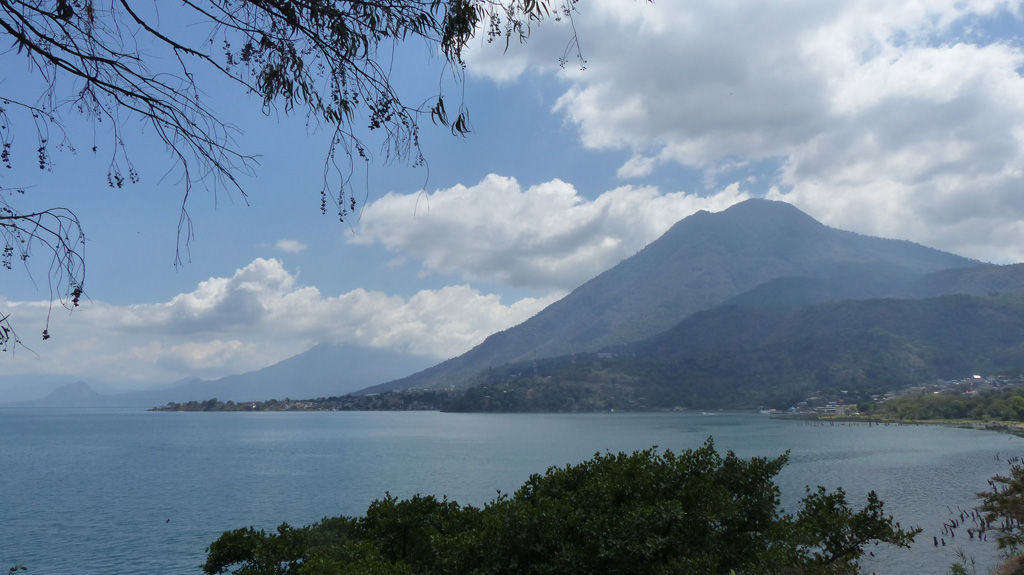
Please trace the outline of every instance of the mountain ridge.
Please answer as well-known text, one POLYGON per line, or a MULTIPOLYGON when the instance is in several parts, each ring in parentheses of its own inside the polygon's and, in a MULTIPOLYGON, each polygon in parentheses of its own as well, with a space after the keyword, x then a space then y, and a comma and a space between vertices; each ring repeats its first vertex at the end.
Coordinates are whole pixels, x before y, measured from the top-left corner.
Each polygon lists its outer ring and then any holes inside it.
POLYGON ((891 293, 903 288, 914 279, 938 270, 974 266, 979 262, 902 240, 876 238, 827 227, 788 203, 753 198, 716 213, 700 211, 676 223, 665 234, 630 257, 592 279, 521 324, 494 334, 468 352, 411 376, 362 390, 369 393, 396 389, 462 385, 481 370, 508 363, 602 349, 639 341, 668 329, 695 312, 710 309, 770 281, 788 277, 826 278, 839 268, 877 270, 872 294, 891 293))

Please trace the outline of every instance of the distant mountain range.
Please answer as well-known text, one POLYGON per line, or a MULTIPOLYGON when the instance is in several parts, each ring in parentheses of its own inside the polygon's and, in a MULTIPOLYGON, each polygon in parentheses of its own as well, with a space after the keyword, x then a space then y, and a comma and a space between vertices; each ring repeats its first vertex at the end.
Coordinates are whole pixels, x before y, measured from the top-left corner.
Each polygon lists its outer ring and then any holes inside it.
POLYGON ((388 350, 349 345, 321 344, 288 359, 260 370, 213 380, 192 379, 158 389, 112 394, 98 394, 86 383, 78 382, 60 386, 44 398, 12 404, 21 406, 150 407, 169 403, 216 398, 222 401, 260 401, 269 399, 326 397, 344 395, 374 384, 410 374, 432 365, 437 360, 388 350))
POLYGON ((956 292, 979 293, 1024 289, 1024 269, 1008 275, 1003 269, 906 241, 876 238, 826 227, 788 203, 752 199, 718 213, 699 212, 684 219, 638 253, 591 280, 520 325, 495 334, 465 354, 408 377, 371 388, 367 391, 466 385, 485 370, 522 362, 614 348, 651 338, 670 329, 694 314, 723 305, 788 307, 848 299, 891 297, 918 297, 956 292))

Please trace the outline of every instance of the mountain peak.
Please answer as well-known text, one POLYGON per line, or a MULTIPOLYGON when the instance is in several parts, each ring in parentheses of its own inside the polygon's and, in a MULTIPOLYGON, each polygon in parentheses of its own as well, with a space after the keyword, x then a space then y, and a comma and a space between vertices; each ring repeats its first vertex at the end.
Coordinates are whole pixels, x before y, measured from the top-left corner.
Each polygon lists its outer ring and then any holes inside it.
POLYGON ((109 404, 109 396, 103 395, 94 391, 90 385, 82 381, 66 384, 56 388, 43 398, 19 403, 19 405, 42 407, 92 407, 105 406, 109 404))
POLYGON ((781 214, 786 213, 813 220, 811 217, 799 209, 791 203, 777 200, 771 200, 764 198, 749 198, 749 199, 739 202, 719 212, 723 214, 748 213, 756 212, 762 214, 772 212, 781 214))
POLYGON ((792 218, 821 227, 827 227, 822 224, 792 204, 782 201, 759 198, 751 198, 732 205, 723 210, 716 212, 701 210, 679 221, 676 225, 697 220, 708 218, 720 220, 746 221, 759 224, 782 218, 792 218))
POLYGON ((63 385, 55 389, 47 396, 48 398, 65 397, 85 397, 98 396, 99 394, 94 391, 90 385, 82 381, 75 382, 63 385))
POLYGON ((789 203, 753 198, 716 213, 701 211, 678 222, 665 234, 629 258, 587 282, 524 323, 493 335, 468 353, 410 377, 374 389, 452 385, 463 385, 481 370, 510 362, 592 351, 642 340, 664 331, 698 311, 710 309, 766 283, 783 278, 850 278, 848 293, 865 297, 894 291, 925 274, 944 269, 975 265, 975 261, 908 242, 875 238, 827 227, 789 203))

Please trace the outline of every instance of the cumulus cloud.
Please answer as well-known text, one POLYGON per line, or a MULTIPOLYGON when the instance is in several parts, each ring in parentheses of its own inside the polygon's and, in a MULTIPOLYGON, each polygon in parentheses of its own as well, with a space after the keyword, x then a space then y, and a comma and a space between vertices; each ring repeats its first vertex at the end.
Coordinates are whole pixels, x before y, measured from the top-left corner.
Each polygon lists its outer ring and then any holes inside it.
POLYGON ((625 186, 610 190, 589 201, 567 182, 553 180, 524 189, 515 179, 491 174, 474 186, 457 186, 427 194, 388 194, 365 207, 358 230, 349 241, 364 244, 378 243, 404 256, 419 258, 426 273, 460 273, 464 278, 557 292, 568 291, 618 263, 658 237, 679 220, 699 210, 718 211, 749 197, 735 183, 715 194, 702 197, 684 193, 662 193, 652 187, 625 186))
MULTIPOLYGON (((443 359, 463 353, 494 332, 519 324, 554 301, 556 296, 503 303, 500 297, 463 285, 421 291, 408 298, 360 289, 334 296, 325 296, 316 287, 304 286, 276 259, 257 259, 228 277, 208 279, 192 290, 162 303, 121 306, 92 301, 70 314, 57 309, 50 322, 53 340, 38 346, 40 357, 23 351, 5 359, 5 373, 50 373, 133 381, 167 381, 188 376, 216 377, 261 368, 300 352, 317 342, 351 343, 398 350, 443 359)), ((46 302, 13 302, 0 298, 0 305, 24 326, 43 325, 48 309, 46 302)))
MULTIPOLYGON (((1020 42, 1004 32, 1021 28, 1021 2, 993 0, 938 0, 930 2, 888 2, 880 0, 800 0, 785 3, 696 1, 645 3, 598 0, 581 6, 574 23, 584 42, 587 70, 553 68, 550 42, 561 38, 556 27, 517 48, 517 71, 545 73, 553 69, 566 86, 554 109, 576 127, 583 145, 597 149, 619 149, 632 154, 618 172, 623 178, 643 178, 661 166, 675 162, 703 171, 715 185, 745 161, 774 161, 774 197, 790 201, 831 225, 877 235, 906 238, 988 260, 1024 261, 1024 245, 1015 234, 1024 215, 1020 191, 1024 178, 1024 80, 1019 72, 1024 62, 1020 42)), ((470 73, 510 81, 497 58, 483 49, 470 56, 470 73)))

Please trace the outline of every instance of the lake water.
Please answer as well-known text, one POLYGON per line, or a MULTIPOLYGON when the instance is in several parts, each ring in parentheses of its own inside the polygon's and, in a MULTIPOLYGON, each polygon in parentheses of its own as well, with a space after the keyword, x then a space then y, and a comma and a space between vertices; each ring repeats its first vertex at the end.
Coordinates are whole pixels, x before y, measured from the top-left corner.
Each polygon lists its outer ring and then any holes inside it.
POLYGON ((812 425, 749 414, 444 414, 432 412, 238 413, 152 413, 135 410, 83 409, 0 409, 0 569, 22 562, 31 574, 198 574, 206 546, 225 530, 251 525, 269 529, 283 522, 306 524, 331 515, 361 515, 371 501, 384 495, 443 494, 461 503, 479 505, 493 498, 497 490, 514 491, 531 473, 587 459, 596 452, 637 450, 655 445, 677 451, 700 446, 711 435, 720 451, 732 450, 741 456, 776 456, 790 449, 791 461, 779 478, 786 509, 803 496, 805 485, 843 486, 857 507, 873 488, 901 523, 925 528, 912 550, 878 550, 868 572, 899 574, 945 573, 959 550, 976 558, 981 574, 998 561, 993 545, 967 541, 965 533, 938 549, 931 544, 952 509, 970 507, 990 476, 1005 472, 1008 456, 1024 455, 1022 439, 998 433, 927 426, 812 425))

